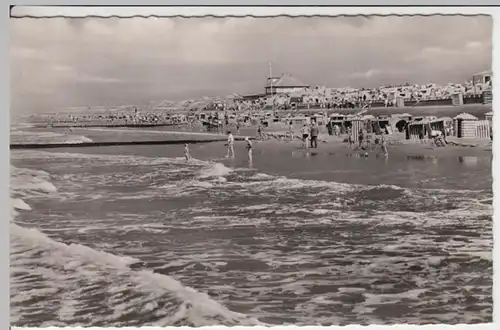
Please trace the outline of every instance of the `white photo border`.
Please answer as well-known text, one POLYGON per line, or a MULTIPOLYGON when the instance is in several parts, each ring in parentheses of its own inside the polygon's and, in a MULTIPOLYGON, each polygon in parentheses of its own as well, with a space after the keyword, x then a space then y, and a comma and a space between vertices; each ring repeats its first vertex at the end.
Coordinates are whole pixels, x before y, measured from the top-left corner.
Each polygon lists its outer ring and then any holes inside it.
MULTIPOLYGON (((12 8, 7 7, 7 15, 2 16, 2 47, 5 47, 3 55, 2 98, 5 111, 0 111, 0 121, 5 127, 1 131, 6 153, 5 161, 2 165, 1 178, 3 183, 2 196, 8 207, 2 208, 3 216, 0 244, 1 257, 4 265, 9 265, 9 223, 11 218, 9 193, 10 187, 10 159, 9 142, 10 122, 9 35, 9 9, 12 16, 28 16, 47 17, 62 16, 73 17, 96 16, 104 17, 115 16, 122 17, 145 16, 275 16, 279 15, 302 16, 379 15, 413 15, 452 14, 471 15, 484 14, 493 16, 493 40, 500 40, 500 7, 489 7, 498 4, 496 0, 471 2, 467 1, 405 1, 404 4, 396 0, 374 1, 313 1, 315 3, 295 1, 267 1, 263 0, 245 1, 152 1, 100 1, 96 0, 80 1, 43 1, 33 0, 29 1, 14 1, 16 6, 12 8), (55 6, 53 7, 35 7, 37 6, 55 6), (93 5, 101 7, 88 7, 93 5), (31 7, 19 7, 25 5, 31 7)), ((334 326, 325 328, 354 330, 369 328, 369 330, 386 329, 472 329, 483 330, 500 328, 500 308, 498 303, 493 306, 493 323, 468 325, 428 325, 424 326, 406 325, 383 326, 377 325, 368 326, 352 325, 341 327, 334 326)), ((9 298, 9 267, 1 267, 1 289, 3 293, 0 308, 0 328, 6 329, 10 322, 9 298)), ((500 302, 500 291, 496 286, 500 272, 499 263, 493 262, 494 275, 493 302, 500 302)), ((499 183, 495 180, 496 174, 500 175, 500 162, 494 154, 492 167, 493 183, 493 192, 500 188, 499 183)), ((500 47, 493 43, 493 72, 500 71, 500 47)), ((291 330, 295 328, 308 329, 316 329, 320 327, 275 326, 274 329, 283 330, 291 330)), ((500 229, 495 212, 493 218, 494 238, 500 229)), ((494 131, 500 126, 500 116, 493 116, 494 131)), ((493 154, 500 149, 500 140, 493 140, 493 154)), ((493 254, 494 260, 499 258, 498 244, 494 244, 493 254)), ((499 199, 494 192, 493 209, 497 209, 499 199)), ((493 96, 493 107, 498 108, 500 99, 493 96)), ((141 329, 163 329, 159 327, 141 327, 141 329)), ((227 327, 215 326, 203 328, 221 329, 227 327)), ((231 327, 236 330, 242 329, 247 327, 231 327)), ((138 329, 132 327, 122 329, 138 329)), ((58 329, 51 327, 47 329, 58 329)), ((262 327, 251 327, 255 329, 262 327)))

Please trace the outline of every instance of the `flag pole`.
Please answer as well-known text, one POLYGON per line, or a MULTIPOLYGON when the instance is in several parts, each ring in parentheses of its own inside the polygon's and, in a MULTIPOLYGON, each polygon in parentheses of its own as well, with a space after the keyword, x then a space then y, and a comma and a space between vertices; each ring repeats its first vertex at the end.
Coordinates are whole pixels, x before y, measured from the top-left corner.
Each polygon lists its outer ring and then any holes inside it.
POLYGON ((273 90, 273 85, 272 68, 272 64, 273 63, 269 62, 269 74, 271 89, 271 94, 272 108, 273 113, 274 111, 274 107, 273 90))

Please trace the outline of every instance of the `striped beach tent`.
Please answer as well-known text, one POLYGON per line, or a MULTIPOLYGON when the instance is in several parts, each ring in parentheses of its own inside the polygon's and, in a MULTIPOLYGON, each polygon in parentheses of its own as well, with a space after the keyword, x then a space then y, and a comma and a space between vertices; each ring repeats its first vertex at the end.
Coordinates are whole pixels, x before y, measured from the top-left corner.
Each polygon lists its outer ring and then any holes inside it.
POLYGON ((419 140, 422 138, 421 137, 425 139, 428 135, 430 132, 430 120, 426 118, 424 118, 424 119, 416 121, 409 122, 406 128, 408 132, 407 137, 407 139, 414 140, 419 140))
POLYGON ((358 137, 360 129, 361 130, 365 131, 365 121, 360 117, 355 117, 357 118, 353 118, 351 122, 352 124, 351 137, 353 142, 358 142, 358 137))
POLYGON ((476 136, 478 118, 468 113, 462 113, 453 118, 454 132, 458 138, 475 138, 476 136))
POLYGON ((490 87, 483 92, 483 104, 492 104, 493 95, 492 94, 492 90, 490 87))
POLYGON ((476 138, 481 139, 490 139, 490 132, 491 130, 490 121, 486 120, 480 120, 476 122, 476 138))
POLYGON ((485 119, 491 122, 492 122, 493 114, 492 110, 491 112, 486 113, 485 115, 485 119))

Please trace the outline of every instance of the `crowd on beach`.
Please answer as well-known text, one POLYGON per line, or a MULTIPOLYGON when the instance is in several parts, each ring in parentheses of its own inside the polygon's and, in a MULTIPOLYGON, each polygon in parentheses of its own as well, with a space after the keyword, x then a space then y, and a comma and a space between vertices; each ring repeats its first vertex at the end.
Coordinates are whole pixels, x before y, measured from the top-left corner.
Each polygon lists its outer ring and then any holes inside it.
MULTIPOLYGON (((56 115, 49 117, 47 126, 51 127, 64 126, 68 127, 117 126, 143 126, 166 125, 189 127, 191 131, 200 131, 221 134, 228 133, 228 157, 234 157, 234 138, 229 128, 239 136, 241 128, 256 128, 256 138, 260 140, 275 139, 281 141, 300 140, 303 149, 318 148, 318 142, 325 141, 320 139, 320 130, 328 130, 328 135, 342 138, 351 148, 365 152, 378 149, 383 155, 388 156, 386 135, 390 132, 379 129, 376 133, 370 129, 361 129, 356 133, 347 125, 335 123, 327 115, 326 109, 358 109, 358 116, 373 105, 388 107, 397 106, 397 99, 412 100, 450 99, 455 93, 460 93, 467 97, 475 97, 491 85, 491 80, 486 85, 480 85, 469 82, 462 84, 448 84, 441 86, 433 83, 422 85, 405 84, 397 86, 383 86, 371 89, 339 88, 329 88, 322 86, 317 86, 290 93, 281 93, 253 98, 245 98, 234 95, 225 98, 215 97, 205 97, 200 99, 180 102, 163 102, 143 108, 136 106, 119 107, 111 111, 92 112, 90 108, 77 114, 56 115), (298 124, 291 117, 303 116, 290 110, 278 116, 279 111, 298 109, 313 109, 324 118, 318 123, 316 115, 303 115, 308 118, 304 123, 298 124), (276 127, 276 121, 289 129, 284 132, 276 132, 265 133, 271 123, 276 127)), ((443 147, 447 145, 446 136, 451 133, 444 130, 434 130, 421 134, 420 141, 426 144, 428 136, 436 147, 443 147)), ((250 160, 252 147, 251 141, 247 136, 246 140, 250 160)), ((191 159, 188 144, 185 148, 186 159, 191 159)))
POLYGON ((247 111, 251 112, 274 109, 279 110, 308 109, 346 109, 380 107, 396 107, 398 99, 417 103, 421 101, 450 99, 455 93, 461 93, 464 98, 471 98, 480 96, 484 90, 491 89, 491 79, 487 84, 475 84, 471 81, 461 84, 450 83, 443 85, 431 83, 421 85, 417 84, 388 85, 370 89, 345 87, 341 88, 331 88, 323 86, 317 86, 305 88, 300 91, 281 93, 271 95, 257 96, 252 98, 244 97, 234 94, 223 97, 204 97, 194 100, 176 101, 164 101, 144 107, 133 106, 115 107, 108 111, 102 107, 95 107, 100 109, 99 113, 92 113, 92 107, 77 114, 63 115, 53 115, 48 118, 48 126, 66 125, 79 126, 89 126, 97 124, 108 125, 128 125, 181 124, 196 121, 195 114, 204 111, 241 113, 247 111))
POLYGON ((47 127, 67 126, 78 127, 89 127, 95 125, 106 125, 110 126, 117 125, 129 126, 136 125, 155 125, 165 124, 178 125, 189 122, 183 114, 173 114, 168 112, 148 111, 145 112, 141 111, 136 107, 134 107, 134 111, 123 112, 119 113, 115 112, 91 113, 67 114, 60 115, 58 114, 47 117, 47 127))
POLYGON ((301 106, 309 107, 313 106, 321 108, 334 109, 343 109, 369 107, 373 105, 388 107, 392 107, 397 106, 396 99, 400 98, 406 101, 415 101, 438 100, 449 99, 455 94, 460 93, 465 98, 477 97, 485 90, 491 87, 491 81, 485 84, 475 84, 471 81, 461 84, 450 83, 443 85, 432 83, 420 85, 418 84, 411 85, 407 83, 402 85, 389 85, 371 89, 346 87, 342 88, 331 88, 323 86, 318 86, 306 88, 299 92, 286 93, 275 95, 272 102, 268 96, 264 96, 251 100, 247 100, 243 98, 235 98, 236 108, 254 110, 261 109, 269 104, 286 110, 301 106))

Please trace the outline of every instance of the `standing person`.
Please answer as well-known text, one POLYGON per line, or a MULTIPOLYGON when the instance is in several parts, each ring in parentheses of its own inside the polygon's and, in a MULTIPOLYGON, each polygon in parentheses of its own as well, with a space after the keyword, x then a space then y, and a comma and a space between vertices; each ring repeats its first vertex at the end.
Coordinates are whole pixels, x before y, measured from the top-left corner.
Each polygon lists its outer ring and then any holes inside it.
POLYGON ((358 133, 358 148, 362 148, 364 138, 364 134, 362 129, 360 129, 358 133))
POLYGON ((308 149, 308 137, 309 137, 307 124, 304 124, 300 131, 301 131, 302 137, 302 148, 308 149))
POLYGON ((381 134, 379 139, 380 147, 381 151, 384 155, 386 157, 388 156, 387 143, 386 139, 383 134, 381 134))
POLYGON ((372 145, 371 136, 372 138, 371 134, 366 134, 366 143, 365 143, 367 151, 368 150, 373 150, 372 145))
POLYGON ((291 120, 289 123, 289 128, 290 136, 292 140, 294 139, 293 124, 293 123, 291 120))
POLYGON ((237 120, 237 125, 236 126, 237 130, 237 134, 241 133, 240 132, 240 122, 241 121, 237 120))
POLYGON ((190 154, 189 145, 187 144, 185 144, 184 149, 184 154, 186 161, 190 161, 192 158, 190 154))
POLYGON ((447 137, 446 139, 447 135, 446 130, 447 129, 443 128, 441 130, 443 143, 446 145, 448 144, 447 137))
POLYGON ((313 122, 310 132, 311 134, 311 148, 317 148, 318 146, 318 142, 319 128, 316 122, 313 122))
POLYGON ((230 130, 226 133, 228 134, 227 147, 227 153, 226 158, 235 158, 234 147, 234 137, 230 130))
POLYGON ((424 134, 423 129, 421 129, 418 134, 420 142, 423 143, 425 142, 423 142, 424 138, 424 134))
POLYGON ((246 146, 248 154, 248 158, 249 164, 252 164, 253 160, 253 156, 252 151, 253 151, 253 147, 252 143, 248 137, 245 137, 246 146))
POLYGON ((334 128, 332 123, 331 120, 329 120, 326 126, 327 130, 327 131, 330 136, 334 134, 333 133, 334 128))
POLYGON ((263 133, 262 130, 262 126, 260 122, 259 122, 257 131, 258 133, 258 135, 260 139, 264 139, 263 133))

